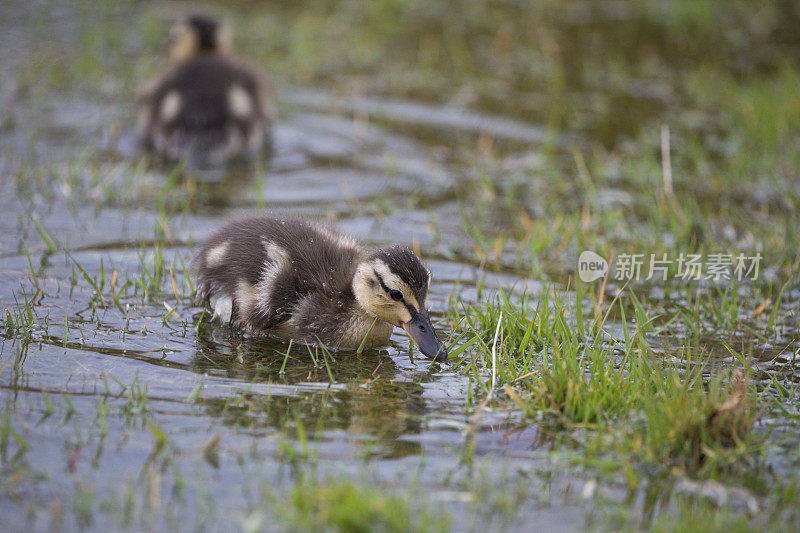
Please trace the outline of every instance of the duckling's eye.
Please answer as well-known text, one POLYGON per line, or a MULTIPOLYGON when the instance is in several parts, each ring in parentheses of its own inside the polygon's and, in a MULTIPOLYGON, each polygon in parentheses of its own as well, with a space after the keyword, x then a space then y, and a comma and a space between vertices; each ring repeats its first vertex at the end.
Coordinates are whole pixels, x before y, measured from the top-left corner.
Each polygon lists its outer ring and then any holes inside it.
POLYGON ((401 292, 401 291, 394 289, 390 290, 389 291, 389 295, 393 300, 398 301, 402 300, 403 296, 401 292))

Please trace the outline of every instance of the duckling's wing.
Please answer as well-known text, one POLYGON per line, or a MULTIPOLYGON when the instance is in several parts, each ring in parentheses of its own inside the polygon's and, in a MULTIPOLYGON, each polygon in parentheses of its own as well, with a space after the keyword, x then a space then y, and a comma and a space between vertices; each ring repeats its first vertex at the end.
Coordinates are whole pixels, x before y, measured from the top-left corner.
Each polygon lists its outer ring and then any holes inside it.
POLYGON ((352 275, 359 255, 364 253, 356 242, 309 221, 263 217, 237 221, 227 226, 210 238, 197 254, 194 265, 198 275, 198 299, 211 305, 216 315, 224 321, 255 330, 269 330, 285 325, 297 331, 323 332, 319 322, 334 321, 336 326, 343 320, 338 316, 352 314, 355 303, 351 288, 352 275))
POLYGON ((291 266, 291 257, 286 249, 274 243, 272 237, 276 229, 273 219, 251 219, 236 222, 227 226, 210 238, 197 254, 194 264, 198 277, 197 300, 210 304, 216 317, 225 322, 229 322, 251 329, 273 329, 290 319, 291 311, 301 295, 299 281, 291 266))

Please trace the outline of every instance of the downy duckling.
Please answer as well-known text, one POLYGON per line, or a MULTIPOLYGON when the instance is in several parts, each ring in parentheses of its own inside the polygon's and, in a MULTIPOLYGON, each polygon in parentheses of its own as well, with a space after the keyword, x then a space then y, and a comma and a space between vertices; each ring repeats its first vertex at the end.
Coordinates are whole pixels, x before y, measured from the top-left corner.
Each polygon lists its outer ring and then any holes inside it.
POLYGON ((270 127, 274 113, 267 85, 259 72, 232 56, 232 37, 227 27, 213 19, 200 16, 191 16, 174 27, 175 41, 171 51, 171 61, 162 72, 142 88, 136 98, 138 137, 145 148, 174 162, 188 156, 189 161, 204 164, 218 165, 238 156, 255 156, 270 142, 270 127))
POLYGON ((195 256, 194 267, 197 273, 197 301, 212 307, 215 318, 251 332, 266 332, 310 344, 319 343, 332 348, 375 347, 387 344, 394 326, 402 327, 427 357, 440 361, 447 360, 447 351, 436 335, 428 315, 427 294, 431 278, 430 272, 412 251, 401 246, 368 251, 355 241, 320 223, 308 220, 259 217, 235 221, 224 227, 206 241, 195 256))

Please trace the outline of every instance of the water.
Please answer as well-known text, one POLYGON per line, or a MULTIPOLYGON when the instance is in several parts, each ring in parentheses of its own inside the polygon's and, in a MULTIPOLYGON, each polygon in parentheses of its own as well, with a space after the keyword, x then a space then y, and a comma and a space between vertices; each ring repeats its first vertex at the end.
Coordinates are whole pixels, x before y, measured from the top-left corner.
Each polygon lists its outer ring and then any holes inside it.
MULTIPOLYGON (((145 163, 132 142, 129 80, 146 69, 140 60, 128 73, 116 63, 133 62, 141 50, 142 20, 159 9, 154 5, 136 13, 130 28, 123 25, 134 6, 120 6, 95 15, 84 6, 4 4, 0 25, 0 107, 6 124, 0 132, 0 309, 21 310, 25 300, 33 302, 29 346, 12 334, 0 341, 0 401, 13 429, 0 464, 0 526, 10 531, 26 527, 100 530, 123 525, 134 529, 219 528, 256 520, 260 503, 292 490, 299 470, 314 469, 327 478, 350 478, 407 492, 417 505, 449 513, 454 529, 492 528, 570 530, 591 525, 581 494, 592 475, 573 465, 582 455, 576 437, 549 421, 531 420, 515 409, 488 408, 475 418, 475 377, 450 364, 433 364, 410 349, 407 337, 397 329, 385 350, 327 355, 281 341, 243 335, 206 321, 196 328, 202 309, 192 304, 186 272, 194 245, 229 218, 261 211, 323 218, 372 246, 400 243, 419 247, 434 276, 428 300, 438 331, 450 330, 444 314, 455 297, 468 304, 479 302, 495 287, 540 292, 545 281, 565 282, 571 265, 556 258, 538 279, 527 279, 531 265, 510 247, 490 258, 474 253, 481 246, 464 226, 471 219, 485 229, 513 224, 496 191, 519 187, 530 216, 549 213, 551 199, 538 197, 529 177, 543 164, 537 151, 545 145, 570 157, 574 146, 621 137, 662 110, 646 103, 665 99, 657 84, 635 86, 624 98, 633 104, 609 133, 591 123, 551 138, 544 123, 487 110, 389 97, 342 97, 325 89, 283 83, 277 91, 282 113, 275 129, 274 155, 262 167, 187 171, 170 184, 171 169, 145 163), (110 40, 112 57, 82 68, 82 73, 63 73, 48 60, 110 38, 106 30, 88 31, 83 25, 101 22, 121 32, 110 40), (484 167, 475 165, 486 137, 494 139, 493 160, 484 167), (79 269, 93 280, 104 279, 101 298, 79 269), (59 248, 50 252, 37 223, 59 248), (117 76, 104 79, 103 66, 110 61, 117 76), (36 71, 37 60, 53 71, 50 77, 36 71), (158 268, 164 277, 156 283, 150 277, 158 268)), ((644 487, 631 491, 621 483, 606 483, 601 492, 610 500, 637 499, 636 508, 658 505, 661 483, 646 479, 644 487)), ((622 183, 597 190, 600 204, 625 208, 633 202, 622 183)), ((604 24, 627 16, 610 3, 604 9, 604 24)), ((567 208, 573 200, 566 184, 558 201, 567 208)), ((579 6, 565 25, 582 24, 579 6)), ((791 330, 784 340, 797 349, 797 335, 791 330)))

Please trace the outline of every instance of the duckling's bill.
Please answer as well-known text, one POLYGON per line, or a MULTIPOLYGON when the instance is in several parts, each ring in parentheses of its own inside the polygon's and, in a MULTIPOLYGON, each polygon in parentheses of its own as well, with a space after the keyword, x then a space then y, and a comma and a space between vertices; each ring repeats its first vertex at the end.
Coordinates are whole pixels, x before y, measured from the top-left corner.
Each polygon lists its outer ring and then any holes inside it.
POLYGON ((410 321, 402 324, 403 328, 409 336, 417 345, 422 353, 426 356, 436 361, 442 362, 447 360, 448 354, 444 345, 437 337, 427 311, 418 311, 412 317, 410 321))

